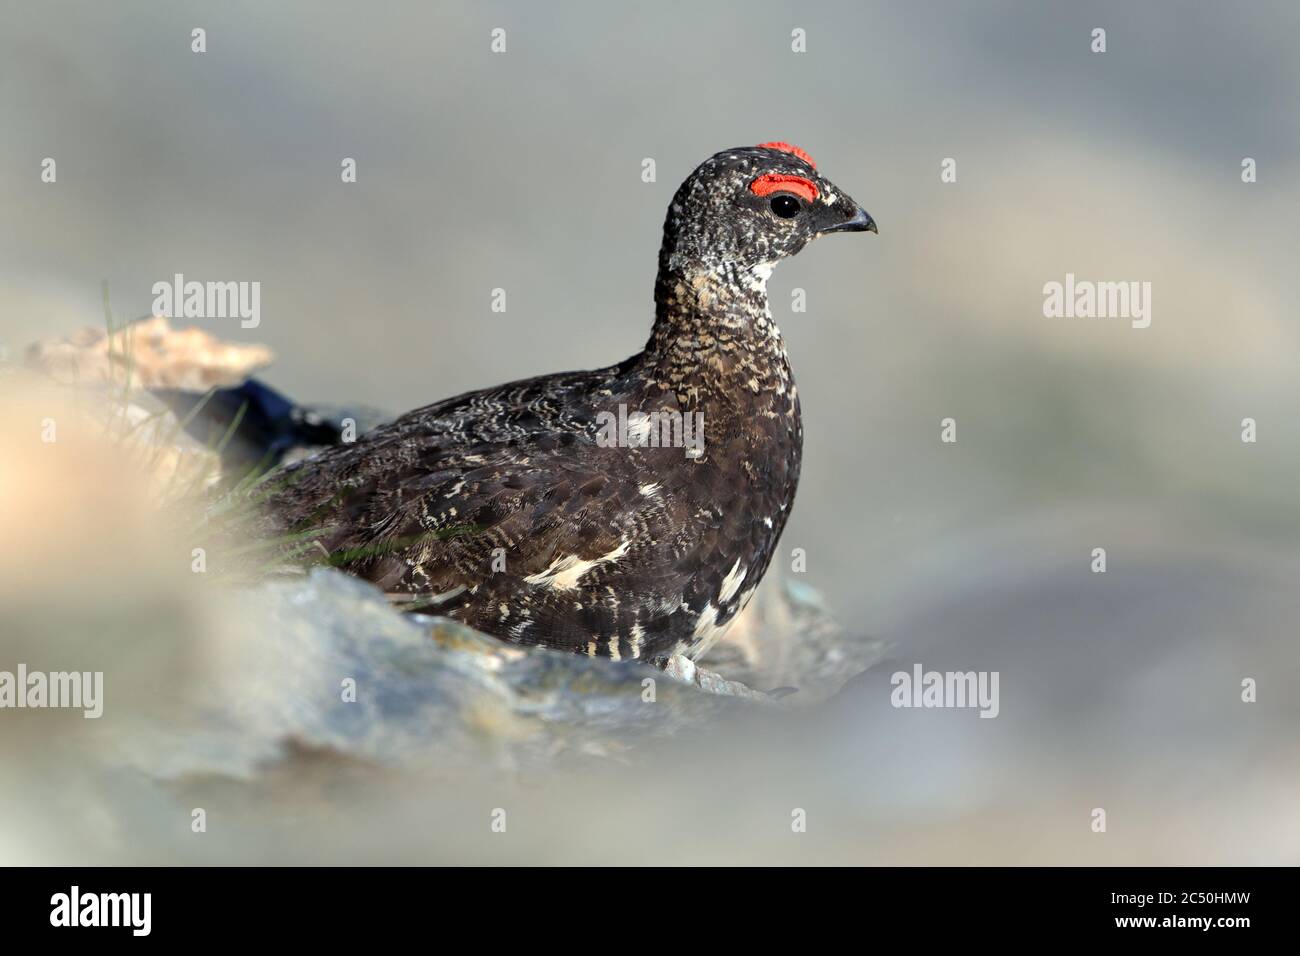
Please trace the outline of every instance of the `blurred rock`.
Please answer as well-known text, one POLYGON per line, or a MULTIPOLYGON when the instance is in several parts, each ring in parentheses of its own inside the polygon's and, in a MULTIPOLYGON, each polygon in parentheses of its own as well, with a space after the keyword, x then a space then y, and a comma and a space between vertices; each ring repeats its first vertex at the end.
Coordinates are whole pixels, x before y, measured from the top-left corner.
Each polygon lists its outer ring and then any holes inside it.
POLYGON ((273 352, 264 345, 225 342, 196 327, 173 329, 167 318, 155 316, 132 323, 110 334, 102 328, 88 327, 63 338, 42 340, 28 347, 24 363, 63 384, 101 385, 180 388, 203 392, 212 387, 234 385, 273 362, 273 352))
POLYGON ((639 743, 709 723, 726 711, 752 705, 763 696, 693 668, 678 680, 648 666, 508 645, 450 620, 398 613, 372 585, 334 570, 318 568, 305 576, 275 581, 241 593, 208 656, 209 676, 187 713, 167 722, 149 721, 118 725, 114 746, 138 769, 164 780, 219 775, 247 780, 301 752, 325 752, 339 759, 410 770, 548 766, 567 759, 616 757, 633 751, 639 743))
POLYGON ((789 702, 799 705, 817 704, 831 698, 851 679, 882 659, 886 643, 844 630, 826 608, 819 593, 809 585, 783 575, 774 562, 752 600, 702 662, 736 680, 769 692, 794 692, 789 702))

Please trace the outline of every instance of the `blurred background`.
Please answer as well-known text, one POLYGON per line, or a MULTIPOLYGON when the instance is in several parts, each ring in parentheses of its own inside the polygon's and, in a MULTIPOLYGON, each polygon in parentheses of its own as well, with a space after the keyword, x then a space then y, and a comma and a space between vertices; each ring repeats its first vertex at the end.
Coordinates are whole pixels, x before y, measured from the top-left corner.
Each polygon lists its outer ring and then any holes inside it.
MULTIPOLYGON (((230 798, 233 837, 218 848, 152 832, 133 778, 85 781, 45 753, 40 774, 4 761, 12 811, 0 827, 0 860, 597 862, 1300 863, 1300 647, 1300 498, 1300 334, 1291 293, 1297 244, 1300 10, 1290 3, 854 3, 276 3, 0 3, 0 344, 17 356, 30 341, 102 324, 101 280, 121 317, 148 314, 156 280, 260 280, 261 326, 198 319, 219 337, 271 346, 278 358, 263 378, 301 401, 357 402, 400 411, 467 390, 549 371, 607 365, 639 350, 651 326, 653 273, 665 208, 681 179, 717 149, 779 139, 795 142, 878 220, 881 235, 820 241, 778 269, 769 288, 803 398, 806 439, 801 490, 781 547, 807 550, 806 575, 843 627, 890 642, 893 665, 1001 672, 1001 716, 891 709, 888 663, 860 677, 828 704, 788 719, 721 720, 712 734, 655 750, 633 765, 521 784, 492 773, 452 794, 437 778, 364 793, 326 842, 230 798), (1042 286, 1070 272, 1082 279, 1152 283, 1152 321, 1044 318, 1042 286), (456 807, 509 791, 544 825, 492 846, 456 827, 456 807), (790 807, 809 809, 809 833, 791 838, 790 807), (1089 831, 1092 808, 1108 808, 1108 833, 1089 831), (41 825, 54 792, 77 795, 41 825), (342 158, 357 159, 357 183, 339 182, 342 158), (43 158, 57 159, 57 184, 40 181, 43 158), (1258 680, 1258 702, 1241 702, 1242 679, 1258 680), (207 53, 190 52, 193 28, 207 30, 207 53), (945 417, 956 419, 957 443, 938 440, 945 417), (1258 421, 1258 442, 1241 442, 1244 417, 1258 421), (1258 182, 1242 183, 1243 158, 1257 161, 1258 182), (806 289, 807 312, 791 312, 793 288, 806 289), (492 289, 507 290, 506 312, 490 310, 492 289), (944 159, 956 159, 957 182, 940 182, 944 159), (489 52, 496 27, 506 30, 506 53, 489 52), (1097 547, 1107 549, 1107 573, 1090 571, 1097 547), (1090 51, 1096 27, 1106 29, 1106 53, 1090 51), (806 31, 806 53, 791 52, 793 29, 806 31), (657 182, 641 181, 643 159, 655 159, 657 182)), ((45 540, 47 563, 11 547, 9 600, 34 614, 0 659, 9 668, 29 631, 98 643, 120 615, 112 597, 78 608, 88 524, 72 525, 65 549, 48 532, 71 492, 42 478, 10 510, 10 540, 45 540)), ((161 575, 103 560, 95 585, 151 620, 160 601, 176 616, 130 673, 166 666, 200 681, 205 668, 174 660, 176 634, 212 638, 161 575)), ((32 461, 19 428, 4 447, 10 481, 32 461)), ((0 736, 16 747, 42 739, 16 730, 0 736)))

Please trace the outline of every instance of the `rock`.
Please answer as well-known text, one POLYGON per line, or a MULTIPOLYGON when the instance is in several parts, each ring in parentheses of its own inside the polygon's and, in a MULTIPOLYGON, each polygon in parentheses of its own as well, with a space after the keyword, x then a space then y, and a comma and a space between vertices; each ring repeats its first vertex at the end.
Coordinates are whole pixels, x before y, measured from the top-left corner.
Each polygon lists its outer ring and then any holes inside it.
POLYGON ((778 566, 771 567, 754 598, 703 661, 729 677, 772 693, 790 694, 789 702, 796 705, 820 704, 835 694, 850 680, 883 658, 886 643, 845 631, 825 607, 818 592, 808 584, 783 576, 778 566))
POLYGON ((139 770, 168 780, 209 774, 248 779, 297 752, 326 752, 344 759, 408 770, 469 768, 495 764, 515 768, 626 754, 645 741, 711 722, 724 712, 757 704, 764 697, 739 684, 687 669, 678 680, 647 665, 511 646, 447 619, 401 614, 371 585, 332 569, 316 568, 307 575, 275 581, 240 594, 224 633, 214 646, 202 695, 187 716, 169 724, 133 725, 117 744, 139 770))
POLYGON ((238 384, 253 372, 270 364, 274 357, 270 349, 262 345, 225 342, 198 328, 173 329, 167 318, 156 316, 134 322, 110 334, 102 328, 86 327, 64 338, 43 340, 28 347, 24 364, 66 385, 104 385, 180 388, 203 392, 212 387, 238 384))

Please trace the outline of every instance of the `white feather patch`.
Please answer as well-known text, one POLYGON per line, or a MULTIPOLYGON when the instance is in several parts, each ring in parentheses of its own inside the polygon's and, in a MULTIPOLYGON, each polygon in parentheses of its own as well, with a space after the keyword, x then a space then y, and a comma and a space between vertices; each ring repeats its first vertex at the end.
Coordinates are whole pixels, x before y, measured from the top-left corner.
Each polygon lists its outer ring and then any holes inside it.
POLYGON ((607 554, 593 559, 585 559, 577 555, 570 555, 557 558, 542 572, 525 577, 525 581, 533 585, 550 587, 555 590, 564 591, 576 588, 581 578, 595 568, 617 560, 629 551, 630 539, 624 538, 620 545, 607 554))
POLYGON ((737 559, 731 570, 723 580, 718 603, 726 603, 735 595, 747 575, 747 568, 741 568, 739 559, 737 559))

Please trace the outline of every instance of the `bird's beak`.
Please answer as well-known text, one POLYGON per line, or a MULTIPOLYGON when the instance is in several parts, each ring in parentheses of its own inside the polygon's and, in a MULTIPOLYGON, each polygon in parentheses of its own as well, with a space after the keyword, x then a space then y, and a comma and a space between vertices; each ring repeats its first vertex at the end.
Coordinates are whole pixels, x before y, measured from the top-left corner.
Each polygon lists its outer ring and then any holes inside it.
POLYGON ((869 213, 857 206, 852 216, 848 219, 825 227, 818 231, 822 234, 837 232, 850 232, 867 231, 878 234, 877 225, 869 213))

